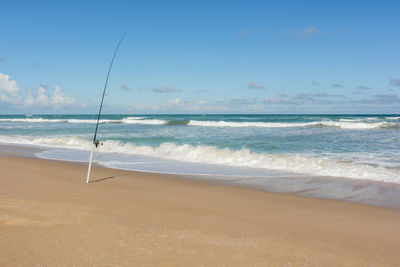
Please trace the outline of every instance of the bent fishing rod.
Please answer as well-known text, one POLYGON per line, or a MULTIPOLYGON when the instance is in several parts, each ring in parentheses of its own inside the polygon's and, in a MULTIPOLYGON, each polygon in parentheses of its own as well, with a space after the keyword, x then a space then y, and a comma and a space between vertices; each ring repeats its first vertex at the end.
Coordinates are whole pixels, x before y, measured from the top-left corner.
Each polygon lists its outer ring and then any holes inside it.
POLYGON ((97 119, 96 126, 93 139, 90 155, 89 161, 88 170, 86 181, 87 185, 90 181, 90 175, 92 162, 94 149, 96 146, 96 149, 99 144, 99 142, 100 141, 96 140, 98 128, 99 123, 103 104, 105 94, 108 83, 109 78, 114 61, 115 58, 120 45, 126 34, 125 32, 121 37, 115 50, 109 67, 104 87, 101 101, 97 119))

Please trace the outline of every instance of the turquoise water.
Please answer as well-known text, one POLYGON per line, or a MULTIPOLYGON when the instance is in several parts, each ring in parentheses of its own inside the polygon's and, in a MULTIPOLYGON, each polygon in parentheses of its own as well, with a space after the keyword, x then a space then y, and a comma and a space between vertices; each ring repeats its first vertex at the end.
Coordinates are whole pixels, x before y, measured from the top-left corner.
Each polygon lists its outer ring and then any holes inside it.
MULTIPOLYGON (((96 150, 95 161, 104 165, 118 168, 173 173, 198 174, 210 174, 223 176, 244 176, 255 177, 280 175, 297 177, 302 175, 334 177, 400 183, 400 115, 102 115, 99 127, 98 138, 104 143, 96 150)), ((96 115, 0 115, 0 143, 45 147, 42 157, 83 161, 87 161, 96 121, 96 115)))

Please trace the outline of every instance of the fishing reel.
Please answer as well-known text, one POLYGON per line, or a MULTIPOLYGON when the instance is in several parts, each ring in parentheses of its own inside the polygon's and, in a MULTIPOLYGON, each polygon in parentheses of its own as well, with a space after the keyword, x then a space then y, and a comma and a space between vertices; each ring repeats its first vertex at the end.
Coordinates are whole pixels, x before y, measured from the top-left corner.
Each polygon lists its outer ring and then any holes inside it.
POLYGON ((97 139, 94 143, 96 147, 96 149, 99 145, 103 145, 103 143, 98 140, 97 139))

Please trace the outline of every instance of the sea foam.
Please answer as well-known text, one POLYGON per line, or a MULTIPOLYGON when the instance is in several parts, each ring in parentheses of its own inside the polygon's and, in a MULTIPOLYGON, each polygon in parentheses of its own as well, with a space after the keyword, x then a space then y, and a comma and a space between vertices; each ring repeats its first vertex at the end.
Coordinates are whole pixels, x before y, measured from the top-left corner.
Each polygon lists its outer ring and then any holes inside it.
MULTIPOLYGON (((329 176, 371 180, 389 182, 400 183, 400 171, 396 169, 332 159, 323 158, 301 155, 261 153, 255 153, 246 148, 235 150, 206 145, 194 145, 184 144, 180 145, 173 143, 166 142, 158 146, 138 145, 134 143, 123 143, 119 141, 111 140, 104 140, 103 145, 99 147, 97 151, 107 153, 118 153, 138 155, 167 159, 185 162, 215 164, 226 166, 257 168, 283 171, 321 176, 329 176)), ((24 144, 63 148, 70 148, 84 150, 90 150, 90 142, 84 138, 79 136, 65 137, 49 137, 37 138, 22 136, 0 136, 0 142, 5 143, 24 144)))

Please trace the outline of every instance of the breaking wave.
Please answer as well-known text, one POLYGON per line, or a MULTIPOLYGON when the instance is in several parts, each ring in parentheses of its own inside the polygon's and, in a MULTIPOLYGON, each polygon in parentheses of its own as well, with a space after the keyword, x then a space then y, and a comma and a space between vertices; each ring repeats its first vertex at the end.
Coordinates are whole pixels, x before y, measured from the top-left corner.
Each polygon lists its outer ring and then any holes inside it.
POLYGON ((275 128, 296 127, 301 127, 312 126, 318 124, 318 122, 298 123, 285 123, 263 122, 238 122, 216 121, 204 121, 190 120, 188 124, 188 125, 195 126, 216 127, 256 127, 275 128))
POLYGON ((369 123, 371 122, 348 121, 320 121, 300 123, 260 122, 238 122, 216 121, 200 121, 192 120, 187 124, 193 126, 216 127, 254 127, 277 128, 302 127, 335 127, 343 129, 366 129, 393 128, 400 127, 400 124, 396 123, 388 122, 377 122, 369 123))
POLYGON ((138 124, 155 125, 162 125, 167 124, 167 122, 166 120, 152 119, 146 119, 142 117, 128 117, 123 119, 122 118, 121 122, 127 124, 138 124))
MULTIPOLYGON (((111 140, 105 140, 103 145, 98 148, 98 152, 132 154, 174 160, 185 162, 214 164, 228 166, 257 168, 293 172, 313 175, 342 177, 358 179, 364 179, 387 182, 400 183, 400 170, 393 168, 387 168, 380 166, 350 162, 332 159, 312 157, 300 155, 284 154, 256 153, 246 148, 238 150, 234 150, 226 148, 222 149, 214 146, 202 145, 195 146, 187 144, 179 145, 175 143, 163 143, 157 147, 142 145, 137 145, 133 143, 123 143, 119 141, 111 140)), ((90 146, 90 141, 78 136, 70 137, 48 137, 38 138, 22 136, 0 136, 0 142, 5 143, 24 144, 53 147, 78 149, 83 150, 89 150, 90 146)))
MULTIPOLYGON (((57 123, 61 122, 74 123, 92 123, 94 124, 98 121, 95 119, 55 119, 35 118, 2 118, 1 120, 0 118, 0 122, 12 122, 33 123, 57 123)), ((109 120, 103 119, 98 122, 100 123, 117 123, 120 121, 116 120, 109 120)))
MULTIPOLYGON (((0 122, 11 122, 34 123, 58 123, 62 122, 71 123, 81 123, 94 124, 98 121, 95 119, 56 119, 36 118, 1 118, 0 122)), ((101 123, 114 123, 137 124, 151 124, 155 125, 166 124, 167 122, 168 121, 160 120, 146 120, 145 117, 128 117, 120 120, 116 119, 102 119, 98 122, 101 123)))
POLYGON ((396 123, 386 122, 357 122, 352 122, 338 121, 340 122, 334 121, 323 121, 319 123, 322 126, 335 127, 343 129, 382 129, 395 128, 400 126, 400 124, 396 123))
MULTIPOLYGON (((120 119, 101 119, 99 123, 112 123, 152 125, 184 125, 202 127, 251 127, 274 128, 312 127, 333 127, 343 129, 385 129, 400 128, 400 123, 393 121, 400 118, 400 117, 388 117, 387 119, 392 121, 380 121, 376 118, 358 119, 341 119, 337 121, 329 120, 306 122, 295 122, 291 123, 287 122, 268 122, 246 121, 239 122, 231 121, 181 120, 150 119, 145 117, 128 117, 120 119)), ((35 118, 29 117, 27 118, 1 118, 0 122, 10 122, 33 123, 79 123, 94 124, 98 121, 95 119, 59 119, 35 118)))

